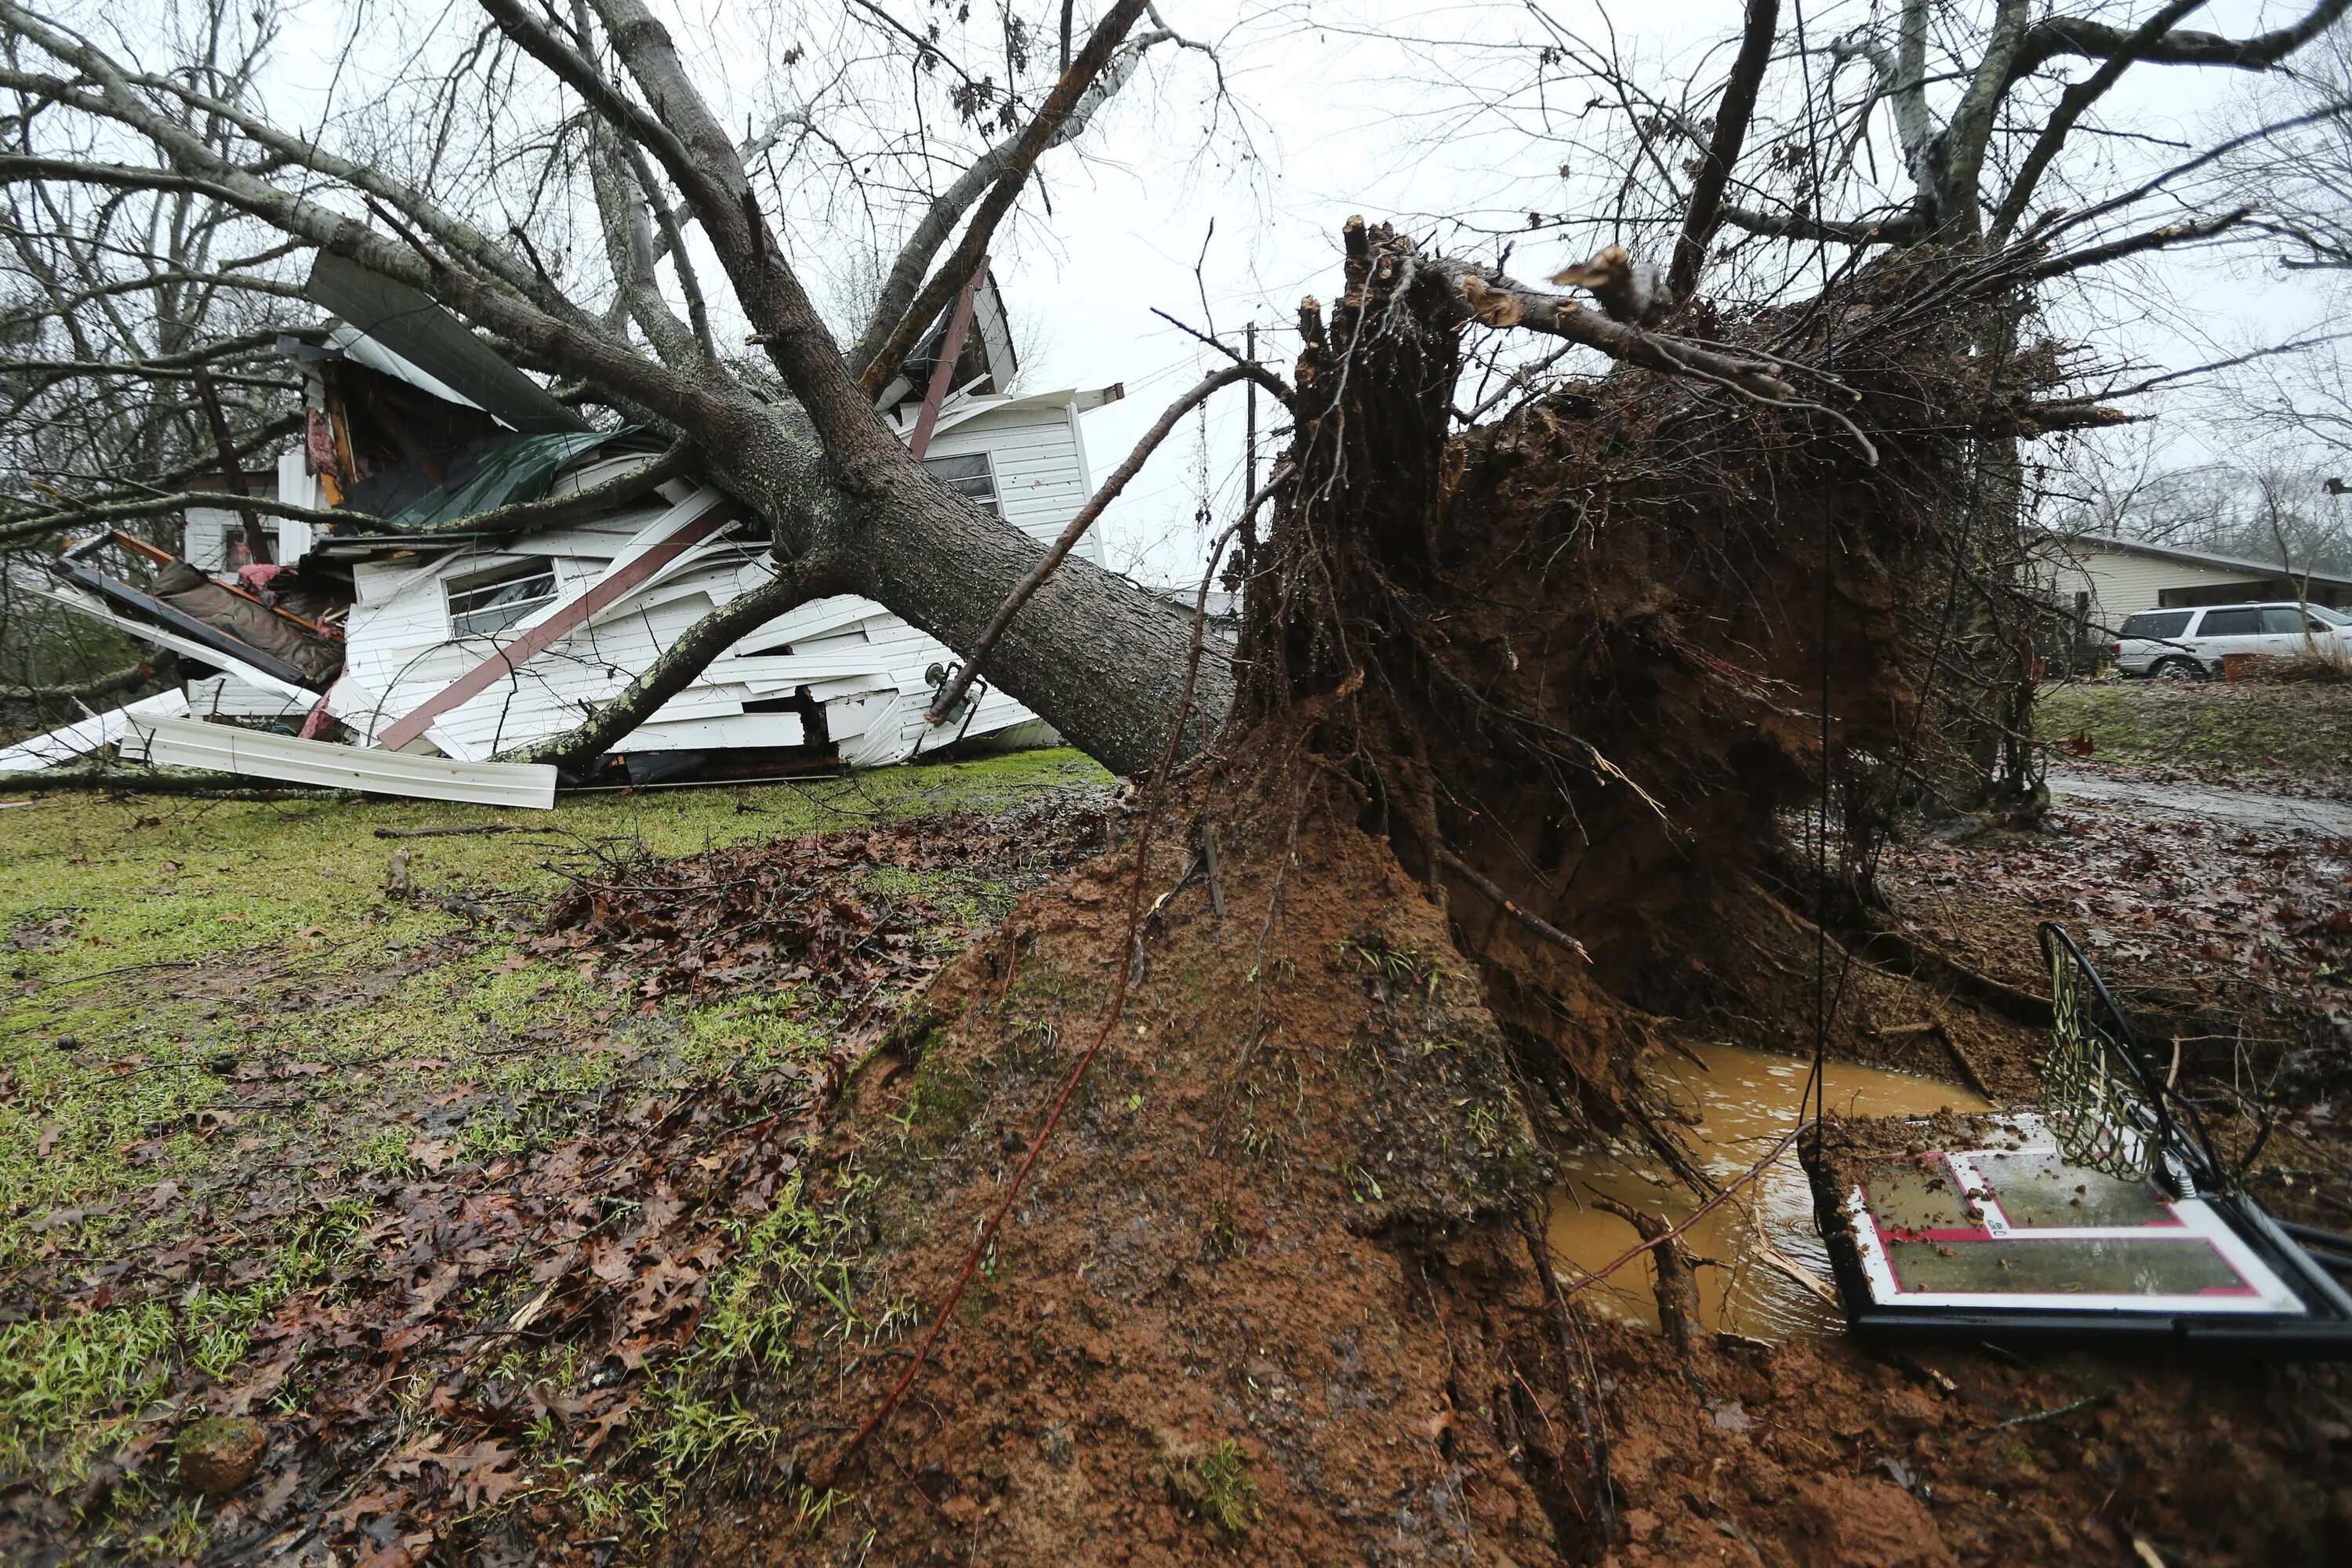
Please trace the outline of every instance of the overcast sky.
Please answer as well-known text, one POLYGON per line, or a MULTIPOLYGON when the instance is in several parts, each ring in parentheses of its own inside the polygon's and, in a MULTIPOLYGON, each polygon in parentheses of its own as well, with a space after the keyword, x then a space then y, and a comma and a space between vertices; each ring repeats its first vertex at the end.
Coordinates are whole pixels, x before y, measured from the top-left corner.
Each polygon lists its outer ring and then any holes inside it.
MULTIPOLYGON (((1288 359, 1297 300, 1335 290, 1339 226, 1349 214, 1392 218, 1450 247, 1494 254, 1454 225, 1523 228, 1525 214, 1597 211, 1598 173, 1586 168, 1563 182, 1559 142, 1479 106, 1512 95, 1528 77, 1528 47, 1543 39, 1534 6, 1486 1, 1430 5, 1388 0, 1162 0, 1168 25, 1219 47, 1229 99, 1213 107, 1213 73, 1200 55, 1164 48, 1074 148, 1050 153, 1044 169, 1050 218, 1033 201, 996 246, 999 276, 1024 339, 1025 391, 1125 384, 1127 400, 1087 417, 1084 436, 1094 478, 1108 473, 1173 395, 1202 373, 1205 351, 1151 312, 1155 309, 1230 333, 1250 319, 1266 324, 1271 358, 1288 359)), ((2263 255, 2201 252, 2137 273, 2116 271, 2056 303, 2063 330, 2095 343, 2107 361, 2181 367, 2307 327, 2326 310, 2312 274, 2285 274, 2263 255)), ((1168 444, 1101 523, 1110 563, 1158 582, 1196 576, 1203 536, 1192 521, 1204 495, 1223 523, 1239 500, 1243 390, 1234 387, 1168 444)), ((480 26, 464 0, 306 0, 290 26, 271 96, 299 122, 328 82, 348 105, 417 37, 463 40, 480 26), (352 37, 364 46, 337 66, 335 57, 352 37)), ((2090 182, 2105 186, 2211 142, 2254 82, 2245 72, 2139 66, 2103 104, 2105 121, 2137 140, 2098 142, 2090 182)), ((686 59, 724 112, 735 115, 775 76, 740 63, 771 58, 780 38, 848 27, 839 8, 668 0, 686 59)), ((1741 17, 1738 0, 1618 5, 1614 27, 1591 0, 1544 0, 1549 16, 1586 38, 1609 41, 1646 79, 1667 84, 1702 66, 1719 78, 1741 17)), ((1512 271, 1535 279, 1606 242, 1606 230, 1580 226, 1522 235, 1512 271)), ((2197 462, 2218 445, 2191 393, 2170 397, 2161 437, 2168 461, 2197 462)), ((2192 24, 2240 35, 2278 24, 2307 1, 2216 0, 2192 24)), ((1888 7, 1867 0, 1817 0, 1802 9, 1816 46, 1888 7)), ((1797 63, 1783 58, 1767 82, 1767 104, 1794 115, 1806 100, 1797 63)), ((1553 92, 1542 107, 1556 125, 1574 128, 1584 94, 1553 92)), ((824 233, 790 232, 795 254, 827 249, 824 233)), ((2153 6, 2084 5, 2136 18, 2153 6)), ((884 0, 916 18, 917 0, 884 0)))
MULTIPOLYGON (((1562 203, 1556 158, 1543 143, 1452 112, 1479 87, 1481 68, 1498 88, 1510 74, 1490 58, 1363 37, 1386 19, 1425 38, 1529 36, 1512 9, 1494 6, 1318 5, 1283 11, 1180 2, 1166 13, 1179 29, 1226 39, 1229 85, 1249 122, 1251 162, 1223 138, 1203 163, 1171 157, 1195 148, 1208 73, 1188 59, 1173 63, 1159 86, 1106 118, 1085 162, 1063 154, 1053 169, 1054 243, 1025 229, 1001 273, 1015 311, 1035 323, 1036 351, 1024 372, 1031 385, 1127 384, 1129 400, 1087 417, 1087 456, 1098 479, 1206 363, 1197 347, 1151 314, 1153 306, 1199 323, 1202 292, 1221 331, 1252 319, 1271 324, 1284 355, 1297 299, 1335 291, 1338 226, 1351 212, 1431 223, 1431 215, 1549 211, 1562 203)), ((2179 368, 2310 326, 2326 308, 2312 273, 2283 273, 2265 254, 2198 254, 2139 276, 2118 276, 2064 305, 2064 321, 2112 357, 2179 368)), ((1109 558, 1161 579, 1197 570, 1201 444, 1197 424, 1170 442, 1105 521, 1109 558)), ((2139 67, 2107 100, 2107 121, 2146 137, 2206 145, 2253 79, 2241 72, 2139 67)), ((1629 52, 1671 64, 1738 30, 1737 0, 1692 0, 1686 4, 1619 7, 1618 40, 1629 52)), ((1240 389, 1223 394, 1207 424, 1210 485, 1225 516, 1239 495, 1240 389)), ((2165 403, 2167 458, 2187 463, 2210 456, 2213 444, 2191 395, 2165 403)), ((1532 236, 1511 265, 1520 278, 1536 278, 1587 253, 1597 234, 1532 236)), ((2233 33, 2255 30, 2303 7, 2242 2, 2210 5, 2197 24, 2233 33)), ((2175 150, 2152 143, 2122 158, 2178 159, 2175 150)))

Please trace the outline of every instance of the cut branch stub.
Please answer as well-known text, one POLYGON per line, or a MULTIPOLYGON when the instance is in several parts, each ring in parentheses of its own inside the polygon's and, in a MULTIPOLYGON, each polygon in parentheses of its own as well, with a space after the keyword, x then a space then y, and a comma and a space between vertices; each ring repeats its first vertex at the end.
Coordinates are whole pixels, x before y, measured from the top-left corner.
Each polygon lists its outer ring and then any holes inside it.
POLYGON ((1498 330, 1513 328, 1544 333, 1595 349, 1620 362, 1673 375, 1699 374, 1731 385, 1753 396, 1775 402, 1791 397, 1794 389, 1765 363, 1648 331, 1582 306, 1572 300, 1520 284, 1493 269, 1468 263, 1439 260, 1428 264, 1454 279, 1464 308, 1481 323, 1498 330))

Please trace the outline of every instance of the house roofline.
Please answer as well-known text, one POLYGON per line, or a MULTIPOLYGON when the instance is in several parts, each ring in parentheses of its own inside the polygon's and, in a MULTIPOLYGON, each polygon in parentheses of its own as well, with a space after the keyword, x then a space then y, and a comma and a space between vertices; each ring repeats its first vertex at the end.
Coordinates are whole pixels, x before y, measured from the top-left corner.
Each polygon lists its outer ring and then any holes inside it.
POLYGON ((2250 559, 2148 542, 2108 534, 2088 533, 2063 535, 2052 532, 2045 536, 2062 545, 2088 545, 2123 552, 2273 578, 2302 579, 2339 587, 2352 587, 2352 577, 2319 571, 2301 572, 2281 562, 2250 559))
MULTIPOLYGON (((1126 393, 1122 383, 1098 388, 1066 388, 1031 394, 953 394, 943 406, 934 431, 935 437, 982 415, 1032 407, 1057 407, 1074 405, 1081 415, 1124 398, 1126 393)), ((891 428, 903 438, 913 427, 913 415, 901 426, 893 412, 888 417, 891 428)))

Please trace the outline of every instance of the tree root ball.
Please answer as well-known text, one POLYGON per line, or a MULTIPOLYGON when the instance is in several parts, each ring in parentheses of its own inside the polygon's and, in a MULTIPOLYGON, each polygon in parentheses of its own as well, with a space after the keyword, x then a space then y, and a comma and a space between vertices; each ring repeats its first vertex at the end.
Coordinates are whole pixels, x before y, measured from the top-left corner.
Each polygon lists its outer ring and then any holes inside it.
POLYGON ((194 1489, 209 1495, 226 1494, 244 1483, 255 1473, 266 1446, 267 1435, 260 1424, 243 1417, 206 1416, 194 1421, 181 1430, 174 1442, 181 1479, 194 1489))

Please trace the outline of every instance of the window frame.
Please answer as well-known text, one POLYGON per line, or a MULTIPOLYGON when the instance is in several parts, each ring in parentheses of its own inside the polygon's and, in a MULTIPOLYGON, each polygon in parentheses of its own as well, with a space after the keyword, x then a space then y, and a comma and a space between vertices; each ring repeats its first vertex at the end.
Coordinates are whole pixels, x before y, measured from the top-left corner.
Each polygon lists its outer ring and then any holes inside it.
POLYGON ((960 494, 993 516, 1003 518, 1002 494, 994 470, 992 452, 984 449, 974 452, 934 456, 927 455, 920 460, 933 479, 948 489, 960 494), (980 465, 976 473, 952 475, 942 470, 945 465, 975 464, 980 465), (985 495, 967 487, 974 479, 984 481, 986 488, 985 495))
POLYGON ((508 629, 560 597, 561 586, 554 557, 530 556, 511 563, 443 581, 444 605, 452 637, 488 637, 508 629), (511 600, 482 600, 460 608, 460 600, 514 585, 531 584, 544 578, 546 592, 511 600), (493 624, 471 624, 474 617, 486 617, 496 612, 507 612, 493 624))

